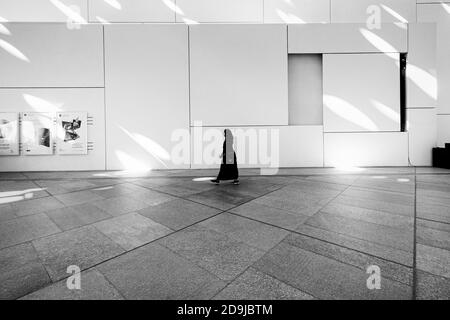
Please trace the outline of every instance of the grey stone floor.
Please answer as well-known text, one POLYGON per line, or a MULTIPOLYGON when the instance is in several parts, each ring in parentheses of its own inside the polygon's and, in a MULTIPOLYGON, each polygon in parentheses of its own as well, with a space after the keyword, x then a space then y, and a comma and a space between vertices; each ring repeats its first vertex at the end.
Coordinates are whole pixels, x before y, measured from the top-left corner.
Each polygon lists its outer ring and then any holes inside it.
POLYGON ((241 184, 237 186, 225 183, 217 186, 201 178, 215 175, 216 170, 155 171, 145 175, 116 172, 70 172, 0 173, 0 299, 450 299, 450 171, 430 168, 368 168, 352 172, 329 169, 281 169, 276 176, 265 176, 255 169, 241 170, 241 184), (69 290, 66 285, 67 269, 71 264, 81 268, 81 290, 69 290), (381 272, 381 290, 368 290, 367 285, 367 266, 377 265, 381 272))

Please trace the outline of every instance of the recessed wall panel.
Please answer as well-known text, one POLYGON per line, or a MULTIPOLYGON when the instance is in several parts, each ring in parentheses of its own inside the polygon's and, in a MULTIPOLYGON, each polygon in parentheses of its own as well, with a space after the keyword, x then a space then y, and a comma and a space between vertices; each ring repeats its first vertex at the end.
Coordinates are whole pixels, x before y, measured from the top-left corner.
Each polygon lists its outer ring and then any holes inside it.
POLYGON ((290 125, 323 125, 323 100, 322 55, 318 54, 315 55, 311 54, 290 54, 289 59, 289 122, 290 125))
POLYGON ((407 58, 408 62, 406 70, 407 82, 407 108, 433 108, 437 107, 438 84, 437 80, 436 63, 436 59, 437 55, 436 50, 436 24, 432 23, 422 23, 418 24, 409 24, 409 48, 407 58))
POLYGON ((5 0, 0 0, 0 23, 2 19, 11 22, 71 22, 69 21, 85 22, 88 20, 87 15, 87 6, 88 0, 5 0))
MULTIPOLYGON (((194 22, 229 23, 263 23, 263 0, 188 0, 176 0, 176 22, 183 22, 190 23, 194 22)), ((175 1, 166 0, 164 2, 175 2, 175 1)))
POLYGON ((107 170, 141 170, 189 167, 189 110, 188 81, 188 31, 186 25, 128 25, 105 25, 106 120, 107 152, 107 170), (186 160, 183 164, 172 160, 172 151, 177 144, 184 151, 186 160))
POLYGON ((371 21, 378 18, 384 23, 395 22, 416 22, 416 0, 332 0, 331 3, 332 9, 331 22, 334 23, 362 22, 371 21))
POLYGON ((230 129, 234 137, 234 149, 237 155, 238 167, 243 168, 258 168, 301 167, 323 167, 323 126, 259 126, 257 127, 191 127, 191 158, 192 168, 219 168, 221 160, 220 154, 222 153, 223 139, 223 133, 224 129, 230 129))
POLYGON ((444 147, 446 143, 450 143, 450 115, 438 115, 437 118, 437 127, 438 133, 437 146, 440 147, 444 147))
POLYGON ((400 84, 399 55, 371 54, 328 54, 323 56, 323 80, 324 128, 325 132, 361 132, 400 131, 400 84))
POLYGON ((437 124, 436 109, 426 108, 428 109, 409 109, 407 112, 407 125, 409 136, 409 158, 412 165, 417 166, 432 166, 432 148, 436 147, 437 141, 437 124))
POLYGON ((203 125, 211 126, 262 125, 288 125, 288 103, 287 44, 286 25, 272 25, 198 25, 190 26, 190 59, 191 125, 196 121, 201 121, 203 125))
POLYGON ((3 25, 9 30, 10 36, 0 36, 0 87, 103 87, 103 44, 102 25, 84 25, 77 29, 69 29, 66 24, 7 23, 3 25))
POLYGON ((264 0, 264 23, 326 23, 330 22, 330 0, 292 0, 288 1, 284 0, 264 0))
POLYGON ((81 170, 105 170, 105 143, 104 92, 102 88, 65 89, 25 89, 0 89, 0 112, 28 112, 51 113, 55 115, 59 112, 71 112, 76 111, 87 112, 89 119, 87 127, 87 138, 89 149, 87 155, 62 155, 55 153, 51 155, 39 156, 4 156, 0 157, 0 167, 2 171, 47 171, 68 170, 72 171, 81 170))
POLYGON ((169 22, 175 22, 175 1, 169 0, 164 1, 160 0, 154 1, 156 0, 127 0, 123 1, 119 0, 112 0, 108 1, 102 0, 89 0, 89 20, 92 22, 169 22))
POLYGON ((408 166, 408 134, 404 132, 396 133, 324 133, 324 161, 326 167, 337 167, 366 166, 408 166))

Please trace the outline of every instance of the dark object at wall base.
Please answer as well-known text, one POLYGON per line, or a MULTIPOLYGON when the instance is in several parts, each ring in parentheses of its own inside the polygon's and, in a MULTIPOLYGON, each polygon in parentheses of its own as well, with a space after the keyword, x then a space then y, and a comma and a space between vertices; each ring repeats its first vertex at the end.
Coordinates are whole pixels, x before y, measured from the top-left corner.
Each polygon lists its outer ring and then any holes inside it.
POLYGON ((449 169, 450 169, 450 143, 446 143, 444 148, 433 148, 432 158, 433 166, 434 167, 449 169))

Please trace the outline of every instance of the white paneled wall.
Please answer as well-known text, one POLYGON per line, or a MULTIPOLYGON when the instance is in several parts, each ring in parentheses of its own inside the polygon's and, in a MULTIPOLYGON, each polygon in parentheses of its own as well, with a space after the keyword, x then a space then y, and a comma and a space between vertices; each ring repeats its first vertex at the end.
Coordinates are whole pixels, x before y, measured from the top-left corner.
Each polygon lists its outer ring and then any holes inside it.
POLYGON ((412 165, 417 166, 432 166, 432 148, 436 147, 437 135, 437 124, 436 109, 426 108, 428 109, 408 109, 407 114, 407 118, 409 138, 409 158, 412 165))
POLYGON ((173 145, 172 134, 177 129, 185 132, 187 139, 186 152, 189 159, 189 124, 188 67, 188 29, 186 25, 157 25, 132 24, 128 25, 105 25, 105 62, 107 162, 107 169, 127 169, 132 170, 143 169, 185 168, 189 167, 189 161, 180 164, 172 162, 171 153, 173 145))
POLYGON ((444 147, 445 143, 450 143, 450 115, 438 115, 437 118, 438 125, 437 128, 438 134, 437 141, 437 145, 440 147, 444 147))
POLYGON ((407 98, 408 108, 436 108, 438 91, 437 85, 436 62, 436 24, 432 23, 423 23, 419 24, 410 24, 408 36, 409 38, 409 47, 407 59, 407 98))
POLYGON ((223 130, 228 128, 233 132, 234 138, 234 146, 237 156, 239 167, 248 168, 262 167, 267 168, 290 167, 323 167, 323 126, 258 126, 256 127, 196 127, 191 128, 191 158, 192 168, 215 168, 220 165, 223 139, 223 130))
POLYGON ((93 143, 93 150, 88 152, 87 156, 54 155, 44 156, 4 156, 0 157, 0 171, 22 171, 26 170, 35 171, 76 170, 104 170, 105 166, 105 159, 104 94, 104 90, 100 88, 64 89, 35 89, 24 88, 20 89, 0 89, 0 112, 49 112, 54 113, 62 111, 79 111, 88 112, 88 116, 93 118, 93 125, 88 125, 88 141, 93 143))
POLYGON ((400 83, 399 54, 388 55, 382 54, 327 54, 323 56, 324 131, 329 132, 400 131, 400 83))
MULTIPOLYGON (((263 0, 181 0, 176 0, 176 18, 177 22, 205 22, 226 23, 230 22, 235 23, 263 23, 263 0)), ((172 0, 162 0, 165 2, 175 2, 172 0)))
POLYGON ((377 20, 378 16, 382 23, 399 22, 416 22, 416 0, 336 0, 332 0, 331 15, 331 22, 336 23, 360 22, 373 21, 371 17, 375 15, 377 20))
POLYGON ((4 36, 0 35, 0 87, 104 87, 103 68, 103 44, 102 25, 84 25, 77 29, 70 29, 64 24, 55 24, 45 23, 41 24, 23 23, 8 23, 4 25, 11 34, 4 36))
POLYGON ((85 22, 88 20, 87 8, 88 0, 8 0, 0 0, 0 23, 2 18, 7 21, 16 22, 66 22, 70 21, 85 22))
POLYGON ((372 166, 408 166, 408 133, 402 132, 387 132, 383 133, 324 133, 324 161, 326 167, 372 166))
POLYGON ((350 24, 292 24, 288 26, 288 47, 289 53, 350 53, 357 52, 362 53, 385 52, 407 52, 407 24, 383 24, 380 29, 373 29, 369 30, 365 24, 350 24))
POLYGON ((288 125, 288 98, 287 30, 285 25, 214 25, 190 25, 190 79, 191 125, 200 120, 204 126, 271 125, 288 125))
POLYGON ((323 125, 323 99, 322 54, 290 54, 289 59, 289 125, 323 125))
POLYGON ((264 0, 264 23, 326 23, 330 22, 330 0, 264 0))
POLYGON ((89 20, 93 22, 171 22, 175 22, 175 13, 174 8, 169 5, 176 1, 150 0, 89 0, 89 20))

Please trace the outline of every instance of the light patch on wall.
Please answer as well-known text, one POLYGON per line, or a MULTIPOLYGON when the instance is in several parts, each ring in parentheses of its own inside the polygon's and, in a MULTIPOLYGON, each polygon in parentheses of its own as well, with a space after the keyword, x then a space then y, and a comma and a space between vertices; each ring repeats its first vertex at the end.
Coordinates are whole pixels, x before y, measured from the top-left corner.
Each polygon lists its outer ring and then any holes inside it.
POLYGON ((37 97, 33 95, 27 94, 23 94, 23 97, 26 102, 37 112, 54 112, 61 111, 62 103, 56 104, 42 98, 37 97))
POLYGON ((96 20, 102 23, 103 24, 110 24, 110 22, 103 18, 99 16, 96 16, 96 20))
POLYGON ((118 10, 121 10, 122 8, 122 6, 118 0, 105 0, 103 1, 112 7, 118 10))
POLYGON ((148 153, 151 155, 159 162, 165 167, 168 168, 165 162, 171 159, 170 154, 160 145, 153 140, 138 133, 132 133, 120 126, 118 127, 126 134, 136 143, 140 146, 148 153))
POLYGON ((388 118, 396 123, 396 124, 400 124, 400 114, 397 112, 396 112, 391 108, 387 106, 376 100, 371 99, 371 104, 381 113, 388 118))
POLYGON ((403 23, 407 23, 408 22, 407 19, 406 19, 397 12, 391 8, 383 4, 381 4, 381 7, 387 12, 391 15, 398 20, 403 23))
POLYGON ((151 171, 152 167, 147 164, 140 161, 126 153, 120 150, 116 150, 115 153, 122 165, 125 169, 126 173, 144 173, 150 171, 151 171))
POLYGON ((0 23, 0 33, 6 35, 11 35, 11 33, 7 27, 0 23))
POLYGON ((447 13, 450 14, 450 5, 446 3, 441 3, 442 6, 447 13))
POLYGON ((411 80, 415 84, 432 99, 437 100, 438 89, 438 85, 436 77, 424 70, 412 64, 408 64, 406 70, 407 78, 411 80))
POLYGON ((184 13, 180 7, 176 5, 173 1, 169 0, 162 0, 162 1, 169 9, 173 11, 177 14, 182 15, 184 15, 184 13))
POLYGON ((357 108, 348 102, 340 98, 334 96, 328 95, 324 95, 324 103, 325 107, 335 114, 344 119, 366 130, 373 131, 377 131, 379 130, 375 123, 366 115, 357 108))
POLYGON ((397 59, 398 55, 398 50, 396 49, 389 43, 374 33, 366 29, 362 28, 360 28, 360 32, 364 37, 368 41, 376 48, 380 51, 384 53, 389 57, 393 59, 397 59))
POLYGON ((81 15, 68 6, 62 3, 61 1, 57 0, 50 0, 51 3, 67 17, 67 18, 76 23, 82 24, 86 24, 87 22, 81 15))
POLYGON ((298 23, 302 24, 306 23, 306 22, 297 16, 293 14, 289 14, 277 8, 276 11, 278 16, 286 23, 298 23))
POLYGON ((2 39, 0 39, 0 48, 1 48, 13 56, 21 60, 29 63, 30 61, 27 56, 14 46, 8 42, 2 39))

